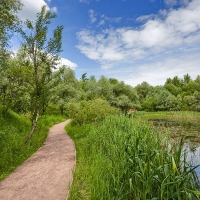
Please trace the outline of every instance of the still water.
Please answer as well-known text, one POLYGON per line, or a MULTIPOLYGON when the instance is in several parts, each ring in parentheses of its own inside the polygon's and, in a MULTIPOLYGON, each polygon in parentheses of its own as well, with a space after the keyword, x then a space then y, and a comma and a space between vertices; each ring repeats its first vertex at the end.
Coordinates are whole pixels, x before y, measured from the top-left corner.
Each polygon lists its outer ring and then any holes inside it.
POLYGON ((187 152, 187 161, 191 163, 193 167, 194 166, 198 166, 195 170, 199 180, 200 182, 200 166, 197 165, 200 165, 200 123, 194 122, 176 121, 172 119, 149 119, 150 122, 155 126, 163 130, 164 129, 165 129, 170 132, 171 132, 172 137, 176 137, 175 138, 182 136, 186 136, 190 137, 190 139, 186 140, 183 149, 184 147, 185 152, 187 152))

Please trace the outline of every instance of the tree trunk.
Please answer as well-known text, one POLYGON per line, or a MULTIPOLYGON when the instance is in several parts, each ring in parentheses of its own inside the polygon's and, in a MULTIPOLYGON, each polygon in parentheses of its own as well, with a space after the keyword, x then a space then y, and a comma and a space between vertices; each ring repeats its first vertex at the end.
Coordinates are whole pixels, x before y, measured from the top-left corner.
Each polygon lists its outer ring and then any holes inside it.
POLYGON ((37 108, 36 111, 36 117, 34 123, 33 123, 31 131, 27 137, 26 136, 25 143, 33 136, 31 135, 33 135, 37 125, 39 117, 39 108, 37 108))

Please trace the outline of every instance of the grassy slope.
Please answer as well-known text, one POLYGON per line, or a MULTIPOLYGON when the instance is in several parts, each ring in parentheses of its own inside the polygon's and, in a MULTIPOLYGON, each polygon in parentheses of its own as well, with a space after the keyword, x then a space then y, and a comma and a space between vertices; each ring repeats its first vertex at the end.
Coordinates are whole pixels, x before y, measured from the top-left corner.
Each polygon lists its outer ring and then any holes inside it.
POLYGON ((65 120, 66 118, 59 116, 44 116, 40 118, 39 123, 33 136, 25 145, 24 140, 30 131, 31 124, 29 120, 25 117, 17 114, 11 111, 7 113, 3 113, 3 110, 0 106, 0 180, 4 179, 7 176, 16 168, 20 165, 38 149, 43 143, 47 136, 49 128, 55 124, 65 120))

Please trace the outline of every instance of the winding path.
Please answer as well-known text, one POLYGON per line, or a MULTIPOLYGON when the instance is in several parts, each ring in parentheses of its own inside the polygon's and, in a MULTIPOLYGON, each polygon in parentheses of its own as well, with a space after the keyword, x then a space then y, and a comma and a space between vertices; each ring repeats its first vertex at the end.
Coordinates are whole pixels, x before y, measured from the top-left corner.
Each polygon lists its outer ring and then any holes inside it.
POLYGON ((75 166, 76 157, 76 153, 74 143, 66 133, 64 127, 71 121, 69 120, 65 121, 52 127, 49 132, 48 136, 43 146, 32 156, 26 161, 18 168, 5 179, 0 182, 0 200, 66 200, 68 197, 68 189, 73 177, 72 173, 75 166))

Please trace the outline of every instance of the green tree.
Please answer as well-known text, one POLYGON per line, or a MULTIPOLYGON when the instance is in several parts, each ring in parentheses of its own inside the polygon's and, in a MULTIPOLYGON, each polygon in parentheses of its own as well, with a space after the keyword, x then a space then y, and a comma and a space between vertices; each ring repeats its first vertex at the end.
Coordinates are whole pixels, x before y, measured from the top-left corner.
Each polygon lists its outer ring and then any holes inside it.
POLYGON ((149 111, 154 111, 155 109, 155 105, 154 98, 153 97, 149 97, 147 98, 141 102, 142 110, 149 111))
POLYGON ((182 93, 182 89, 181 88, 176 86, 173 84, 165 84, 164 86, 172 95, 176 96, 182 93))
POLYGON ((181 87, 182 89, 183 85, 183 81, 182 80, 177 77, 179 76, 175 76, 172 80, 172 82, 171 83, 176 86, 179 87, 181 87))
POLYGON ((47 40, 48 29, 52 19, 56 17, 56 14, 51 12, 50 10, 47 10, 45 6, 43 6, 40 13, 37 14, 37 18, 35 23, 31 22, 30 20, 26 20, 25 24, 26 26, 26 31, 20 30, 22 37, 24 40, 23 47, 27 54, 27 59, 32 63, 31 68, 32 66, 32 73, 29 78, 33 80, 33 85, 32 85, 34 93, 33 94, 33 125, 32 129, 30 133, 26 139, 26 141, 32 136, 37 125, 38 120, 41 109, 42 94, 51 80, 52 76, 52 69, 55 69, 59 58, 58 54, 61 52, 61 48, 62 42, 61 43, 62 36, 63 26, 58 26, 53 32, 53 37, 47 40))
POLYGON ((14 31, 17 31, 17 29, 19 25, 19 19, 17 16, 17 12, 21 9, 22 5, 20 1, 21 0, 0 0, 0 78, 0 90, 5 90, 5 85, 6 81, 7 81, 5 77, 7 72, 4 71, 8 68, 10 57, 10 53, 8 50, 9 39, 10 39, 14 31))
POLYGON ((113 88, 108 79, 103 76, 98 80, 97 84, 97 88, 98 96, 102 98, 106 98, 104 99, 108 100, 112 97, 113 93, 113 88))
POLYGON ((192 80, 189 74, 188 73, 185 75, 184 76, 183 82, 185 86, 187 84, 191 81, 192 81, 192 80))
POLYGON ((164 83, 167 84, 172 84, 172 79, 171 78, 167 78, 166 82, 164 83))
POLYGON ((66 105, 70 102, 77 102, 80 100, 81 92, 78 81, 75 77, 75 74, 73 70, 66 66, 61 67, 58 71, 54 72, 53 77, 53 84, 54 86, 51 92, 52 93, 51 102, 59 107, 61 115, 62 113, 63 115, 66 108, 66 105))
POLYGON ((166 108, 167 110, 176 111, 180 110, 181 106, 181 102, 179 98, 177 98, 173 95, 170 94, 166 99, 166 108))
POLYGON ((98 96, 99 98, 98 89, 97 82, 94 76, 91 76, 86 83, 85 88, 86 92, 82 93, 82 99, 93 100, 97 98, 98 96))
POLYGON ((19 55, 16 56, 16 57, 9 60, 8 62, 8 66, 4 71, 4 77, 2 77, 2 84, 0 97, 1 101, 5 108, 9 108, 19 113, 20 112, 25 112, 29 110, 30 106, 30 95, 31 89, 27 83, 25 81, 26 79, 29 80, 29 76, 30 72, 29 70, 25 76, 26 71, 25 73, 26 68, 24 64, 23 66, 23 61, 21 60, 19 55))
MULTIPOLYGON (((0 30, 0 47, 1 53, 8 44, 8 42, 12 35, 12 32, 17 30, 17 28, 19 24, 19 19, 17 16, 17 12, 22 9, 22 4, 20 0, 0 0, 0 25, 1 23, 0 30)), ((0 60, 2 60, 2 56, 1 58, 0 60)))
POLYGON ((151 86, 146 82, 145 81, 135 87, 136 90, 139 97, 140 101, 143 101, 146 97, 149 91, 151 86))
POLYGON ((195 82, 199 84, 200 87, 200 76, 199 74, 195 80, 195 82))
POLYGON ((167 106, 167 99, 171 94, 171 93, 163 88, 162 90, 159 89, 155 95, 154 97, 154 101, 156 110, 163 110, 161 111, 166 110, 168 109, 167 106))
POLYGON ((184 91, 188 93, 187 94, 191 95, 196 91, 200 91, 200 88, 198 83, 194 81, 191 81, 184 86, 184 91))

